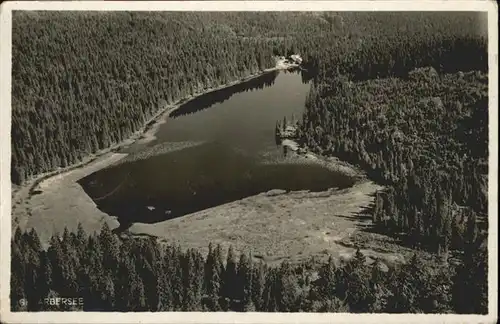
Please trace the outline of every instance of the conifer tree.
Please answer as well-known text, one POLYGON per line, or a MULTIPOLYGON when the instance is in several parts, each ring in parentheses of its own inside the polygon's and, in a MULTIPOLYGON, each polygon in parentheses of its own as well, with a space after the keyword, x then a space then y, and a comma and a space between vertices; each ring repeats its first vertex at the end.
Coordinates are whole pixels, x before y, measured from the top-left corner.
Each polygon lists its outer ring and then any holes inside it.
POLYGON ((171 259, 168 270, 171 275, 172 298, 172 303, 174 310, 178 311, 182 309, 184 295, 183 294, 183 269, 181 261, 182 255, 181 251, 179 246, 174 246, 172 250, 171 259))
POLYGON ((253 269, 251 255, 247 256, 246 254, 242 253, 239 260, 238 265, 237 274, 238 280, 238 284, 237 289, 239 290, 238 294, 238 298, 244 310, 254 309, 255 307, 252 300, 252 288, 253 279, 252 281, 253 269))
POLYGON ((64 290, 64 283, 63 270, 65 266, 66 261, 64 257, 62 248, 61 243, 57 234, 56 234, 51 237, 50 241, 50 245, 47 251, 51 266, 52 270, 52 280, 54 290, 59 292, 64 290))
POLYGON ((131 283, 133 282, 135 274, 135 269, 129 256, 125 246, 123 246, 124 252, 121 253, 120 263, 118 267, 117 275, 114 282, 115 294, 115 306, 118 311, 126 311, 130 306, 131 292, 131 283))
MULTIPOLYGON (((25 299, 26 295, 24 289, 25 285, 25 278, 26 274, 25 269, 25 264, 23 255, 18 243, 17 242, 21 243, 22 238, 18 236, 18 232, 16 229, 16 234, 14 237, 14 241, 11 245, 11 276, 10 285, 11 293, 10 291, 11 309, 15 311, 21 310, 22 304, 21 306, 20 300, 25 299)), ((19 227, 19 236, 21 234, 19 227)))
POLYGON ((182 302, 182 311, 192 311, 196 310, 196 298, 194 289, 193 284, 193 279, 195 274, 195 270, 194 261, 191 254, 187 251, 181 258, 182 275, 183 297, 182 302))
POLYGON ((370 312, 382 312, 386 309, 387 305, 387 299, 389 295, 389 291, 387 288, 386 278, 386 274, 381 270, 382 264, 378 257, 372 265, 372 268, 370 280, 370 285, 372 292, 373 298, 373 302, 370 308, 370 312))
POLYGON ((171 267, 170 267, 172 255, 172 251, 171 247, 167 247, 163 249, 161 264, 157 273, 157 280, 158 304, 156 306, 157 311, 169 311, 173 310, 173 306, 172 301, 173 301, 172 290, 172 283, 171 267))
POLYGON ((336 294, 336 277, 335 273, 336 271, 336 267, 334 263, 333 259, 330 255, 326 264, 322 266, 319 272, 319 277, 316 284, 318 292, 318 296, 319 298, 328 300, 333 298, 336 294))
POLYGON ((144 286, 141 277, 136 274, 132 276, 130 283, 131 291, 129 306, 129 309, 133 311, 143 311, 147 310, 146 297, 145 298, 144 286))
POLYGON ((358 248, 353 258, 350 262, 349 270, 350 272, 347 279, 347 284, 346 301, 351 311, 356 312, 368 312, 373 302, 373 296, 369 284, 367 274, 365 267, 366 258, 358 248))
POLYGON ((102 248, 102 257, 104 262, 103 266, 105 270, 110 272, 112 274, 116 273, 116 268, 118 263, 119 249, 118 241, 116 235, 111 232, 111 230, 106 222, 104 222, 101 228, 98 239, 102 248))
POLYGON ((276 299, 277 307, 280 312, 296 312, 300 309, 298 309, 299 288, 295 277, 292 272, 292 267, 285 259, 282 263, 279 269, 278 276, 276 282, 276 296, 275 294, 276 299))
POLYGON ((487 255, 483 239, 478 235, 475 218, 475 214, 471 214, 467 222, 467 226, 466 241, 461 259, 461 263, 457 268, 456 273, 452 279, 453 283, 452 288, 452 304, 455 311, 462 314, 487 313, 487 296, 488 292, 487 267, 487 255))
POLYGON ((218 262, 219 257, 217 254, 216 250, 214 250, 212 244, 209 245, 209 250, 205 264, 205 276, 204 280, 205 286, 205 293, 207 297, 206 307, 211 311, 219 311, 219 304, 220 286, 221 280, 220 276, 221 274, 218 262))
POLYGON ((263 294, 265 281, 266 271, 266 266, 261 262, 253 267, 252 282, 252 301, 256 311, 261 311, 263 306, 263 294))
POLYGON ((234 254, 233 248, 231 245, 228 250, 227 256, 226 267, 224 274, 223 279, 222 295, 224 299, 224 303, 223 308, 225 310, 229 309, 236 298, 237 294, 236 295, 237 279, 237 266, 234 254))
POLYGON ((46 252, 42 251, 41 253, 38 280, 35 284, 39 293, 40 299, 45 298, 45 296, 48 296, 49 292, 52 288, 52 267, 50 261, 46 252))
POLYGON ((271 312, 275 312, 278 308, 277 299, 277 272, 275 268, 268 270, 266 277, 263 294, 263 311, 271 312))

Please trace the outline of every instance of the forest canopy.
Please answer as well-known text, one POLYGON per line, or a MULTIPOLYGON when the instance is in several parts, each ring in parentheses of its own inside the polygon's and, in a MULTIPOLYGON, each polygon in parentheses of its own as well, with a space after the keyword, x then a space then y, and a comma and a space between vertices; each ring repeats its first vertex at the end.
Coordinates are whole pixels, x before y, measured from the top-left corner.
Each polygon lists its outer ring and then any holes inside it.
POLYGON ((188 12, 15 12, 13 16, 12 107, 12 183, 19 184, 43 173, 72 164, 133 134, 162 108, 205 89, 219 86, 274 66, 274 56, 300 53, 304 60, 303 66, 313 77, 305 113, 298 125, 300 144, 322 155, 334 155, 363 169, 369 177, 386 187, 376 195, 372 217, 376 230, 401 238, 402 243, 443 256, 447 263, 422 262, 417 255, 409 263, 381 271, 378 264, 368 265, 359 250, 351 261, 338 266, 331 260, 322 263, 284 264, 274 267, 253 263, 251 256, 228 250, 225 260, 220 247, 212 246, 208 255, 174 246, 164 246, 155 241, 135 239, 121 241, 105 226, 99 234, 79 232, 53 236, 47 251, 41 248, 36 231, 17 231, 12 240, 12 302, 26 297, 29 310, 39 310, 41 295, 84 296, 93 302, 84 306, 88 310, 160 310, 311 311, 470 313, 487 313, 487 276, 488 74, 487 38, 483 15, 464 12, 346 12, 270 13, 246 12, 210 13, 188 12))
POLYGON ((12 253, 11 306, 13 311, 58 311, 65 310, 82 311, 226 311, 290 312, 417 313, 487 313, 487 298, 469 298, 479 296, 487 290, 483 283, 476 286, 477 279, 487 271, 483 255, 467 255, 467 268, 431 261, 432 266, 415 255, 407 264, 386 267, 378 260, 370 265, 366 264, 366 257, 359 249, 351 259, 338 263, 331 257, 324 261, 313 259, 296 264, 285 261, 280 265, 272 267, 254 259, 251 254, 235 252, 231 247, 224 251, 220 245, 210 245, 208 255, 204 256, 199 251, 160 243, 153 239, 132 239, 120 241, 105 224, 99 234, 87 235, 80 226, 76 233, 64 232, 61 237, 54 236, 47 251, 43 250, 35 230, 24 232, 17 230, 12 240, 12 253), (81 297, 82 305, 52 306, 42 301, 46 297, 81 297), (20 304, 21 298, 27 302, 20 304))
POLYGON ((12 156, 11 181, 17 184, 45 172, 76 163, 86 156, 129 137, 162 108, 194 93, 239 79, 275 65, 273 55, 301 54, 308 69, 316 73, 340 73, 362 78, 392 74, 400 75, 420 65, 434 65, 438 72, 476 69, 484 71, 487 57, 481 17, 476 14, 460 12, 449 13, 333 12, 70 12, 36 12, 14 12, 12 38, 12 156))

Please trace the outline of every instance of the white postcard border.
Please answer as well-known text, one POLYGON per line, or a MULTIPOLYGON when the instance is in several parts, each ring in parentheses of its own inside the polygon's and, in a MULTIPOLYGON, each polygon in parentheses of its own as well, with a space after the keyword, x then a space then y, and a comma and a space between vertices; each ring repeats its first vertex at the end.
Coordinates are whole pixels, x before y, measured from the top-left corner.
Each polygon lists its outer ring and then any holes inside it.
POLYGON ((403 322, 408 323, 496 323, 498 294, 497 244, 498 240, 498 207, 497 202, 498 182, 498 16, 498 7, 494 1, 406 1, 396 0, 394 1, 80 1, 76 2, 56 1, 21 1, 5 2, 1 5, 0 28, 1 43, 0 52, 0 129, 3 133, 0 139, 0 265, 0 321, 7 323, 201 323, 399 323, 403 322), (12 10, 70 10, 119 11, 479 11, 488 12, 489 58, 489 232, 488 242, 489 260, 489 315, 434 315, 412 314, 396 315, 382 314, 298 313, 207 313, 196 312, 184 313, 180 312, 146 313, 50 312, 37 313, 19 312, 11 312, 9 296, 10 289, 11 189, 10 175, 11 73, 12 10))

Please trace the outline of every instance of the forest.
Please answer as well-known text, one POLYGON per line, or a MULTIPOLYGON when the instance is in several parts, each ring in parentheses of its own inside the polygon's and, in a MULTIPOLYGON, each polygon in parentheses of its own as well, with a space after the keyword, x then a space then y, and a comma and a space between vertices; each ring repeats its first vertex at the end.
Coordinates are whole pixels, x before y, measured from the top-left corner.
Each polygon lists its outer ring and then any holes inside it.
POLYGON ((459 247, 466 217, 486 221, 487 208, 488 142, 487 133, 488 103, 487 75, 478 71, 440 75, 432 68, 422 68, 410 72, 407 79, 392 78, 355 82, 339 77, 314 86, 308 99, 308 109, 303 121, 301 136, 307 145, 324 154, 333 154, 361 166, 378 182, 387 185, 387 190, 377 195, 373 221, 388 231, 403 232, 409 235, 409 241, 415 243, 424 242, 437 250, 447 250, 450 246, 459 247))
POLYGON ((12 240, 12 308, 19 311, 18 299, 27 298, 29 310, 39 310, 41 295, 85 296, 85 310, 182 310, 364 312, 487 313, 487 281, 488 72, 487 37, 481 16, 465 12, 447 13, 313 13, 98 13, 76 13, 26 12, 13 14, 12 111, 12 182, 16 185, 43 173, 78 162, 81 158, 129 137, 162 107, 205 89, 222 85, 275 65, 273 56, 300 53, 304 60, 303 67, 314 77, 298 133, 301 144, 322 155, 333 155, 362 168, 370 178, 386 187, 377 194, 371 215, 375 230, 401 239, 401 243, 433 252, 445 263, 420 261, 418 255, 406 264, 381 271, 378 264, 366 265, 361 251, 344 263, 314 261, 273 267, 256 262, 243 251, 226 251, 211 245, 209 255, 177 246, 164 246, 154 240, 132 239, 121 241, 106 228, 99 233, 66 233, 52 239, 49 250, 42 250, 35 230, 17 231, 12 240))
MULTIPOLYGON (((468 229, 470 223, 478 224, 479 232, 475 238, 474 253, 485 256, 488 222, 488 79, 487 42, 484 35, 469 33, 457 34, 452 31, 432 32, 382 38, 365 48, 351 52, 339 58, 334 56, 324 60, 315 78, 306 103, 306 111, 299 125, 298 137, 302 145, 322 155, 333 155, 361 167, 371 179, 384 185, 385 189, 377 193, 374 208, 370 211, 375 231, 398 237, 402 244, 436 253, 445 259, 462 258, 467 252, 468 229)), ((485 285, 487 281, 487 272, 476 278, 485 285)))
POLYGON ((403 73, 412 66, 429 65, 438 60, 445 70, 477 67, 488 58, 474 35, 483 28, 480 19, 471 13, 391 13, 345 12, 341 14, 330 12, 217 12, 64 12, 24 12, 13 13, 12 48, 12 142, 11 182, 18 185, 41 174, 79 162, 82 158, 128 138, 161 109, 195 93, 228 83, 275 65, 273 55, 301 54, 309 71, 319 75, 330 74, 329 68, 341 73, 382 75, 393 68, 403 73), (462 60, 452 59, 455 47, 478 60, 462 60), (378 56, 377 64, 372 63, 373 54, 378 56), (377 41, 384 34, 384 45, 377 41), (418 35, 431 35, 430 40, 418 35), (382 68, 389 61, 393 65, 382 68), (461 37, 449 37, 450 33, 461 37))
POLYGON ((243 251, 238 255, 230 246, 226 253, 220 246, 210 245, 208 255, 204 256, 199 251, 160 243, 154 238, 134 238, 120 240, 105 223, 99 234, 87 235, 80 226, 76 233, 65 232, 60 236, 52 237, 50 246, 46 251, 42 249, 36 230, 22 231, 17 229, 12 240, 11 307, 13 311, 59 311, 64 310, 109 311, 214 311, 303 312, 343 312, 364 313, 368 312, 401 313, 487 313, 487 298, 478 298, 488 290, 479 279, 487 270, 485 256, 474 252, 477 233, 474 222, 469 222, 462 264, 457 266, 446 263, 436 262, 430 267, 415 255, 407 264, 394 266, 384 269, 379 260, 367 266, 365 256, 358 250, 352 259, 338 263, 330 257, 327 261, 312 260, 295 265, 285 261, 277 267, 270 267, 243 251), (83 306, 52 306, 44 302, 45 297, 83 298, 83 306))

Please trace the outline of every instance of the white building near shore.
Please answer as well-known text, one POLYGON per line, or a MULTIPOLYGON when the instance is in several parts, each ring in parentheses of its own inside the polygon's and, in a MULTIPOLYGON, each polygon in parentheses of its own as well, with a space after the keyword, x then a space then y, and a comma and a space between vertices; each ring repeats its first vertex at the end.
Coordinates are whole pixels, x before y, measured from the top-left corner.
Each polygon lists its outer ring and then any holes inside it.
POLYGON ((300 64, 302 63, 302 59, 300 55, 298 54, 292 54, 294 55, 290 55, 290 59, 294 61, 295 63, 300 64))

